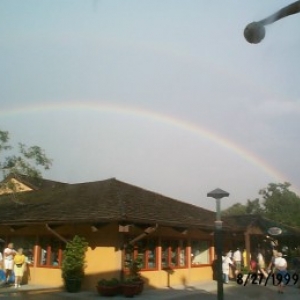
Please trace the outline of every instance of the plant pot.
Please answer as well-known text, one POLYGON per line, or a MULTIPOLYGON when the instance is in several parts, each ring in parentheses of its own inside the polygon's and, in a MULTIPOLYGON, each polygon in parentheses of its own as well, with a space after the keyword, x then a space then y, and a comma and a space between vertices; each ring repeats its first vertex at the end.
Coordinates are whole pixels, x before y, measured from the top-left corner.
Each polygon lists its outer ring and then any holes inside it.
POLYGON ((141 294, 144 288, 144 282, 143 280, 139 280, 135 283, 137 286, 136 293, 137 295, 141 294))
POLYGON ((123 284, 122 287, 122 294, 126 297, 134 297, 134 295, 137 295, 138 289, 138 284, 123 284))
POLYGON ((99 295, 104 296, 114 296, 119 294, 120 292, 120 286, 101 286, 97 285, 96 287, 99 294, 99 295))
POLYGON ((65 283, 65 286, 67 291, 71 293, 76 293, 80 291, 81 290, 81 286, 82 280, 77 278, 66 278, 64 279, 65 283))

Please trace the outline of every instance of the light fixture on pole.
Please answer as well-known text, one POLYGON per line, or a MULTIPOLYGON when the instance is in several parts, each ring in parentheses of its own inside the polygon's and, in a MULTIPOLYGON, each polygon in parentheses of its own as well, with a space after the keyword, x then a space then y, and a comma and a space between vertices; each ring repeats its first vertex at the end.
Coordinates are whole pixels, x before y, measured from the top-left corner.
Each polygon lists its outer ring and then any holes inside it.
POLYGON ((245 38, 249 43, 256 44, 260 43, 264 38, 265 36, 265 26, 273 23, 283 18, 300 12, 300 1, 297 1, 281 9, 275 13, 268 17, 262 20, 255 22, 253 22, 247 25, 244 30, 244 36, 245 38))
POLYGON ((218 282, 217 294, 218 300, 223 300, 223 290, 222 257, 222 228, 221 213, 221 209, 220 200, 224 197, 228 197, 229 193, 218 188, 207 194, 207 197, 211 197, 215 199, 216 201, 216 211, 215 232, 215 246, 217 258, 217 284, 218 282))

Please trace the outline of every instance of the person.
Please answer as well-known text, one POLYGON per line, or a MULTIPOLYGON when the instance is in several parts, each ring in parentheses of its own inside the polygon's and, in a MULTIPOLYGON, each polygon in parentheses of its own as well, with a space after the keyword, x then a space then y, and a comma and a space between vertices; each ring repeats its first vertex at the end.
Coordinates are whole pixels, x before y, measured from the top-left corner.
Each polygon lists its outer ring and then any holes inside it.
POLYGON ((17 252, 13 249, 14 247, 13 243, 9 243, 5 249, 4 252, 4 266, 6 277, 6 284, 10 283, 9 282, 10 277, 12 276, 12 272, 14 263, 13 259, 16 253, 17 252))
POLYGON ((283 290, 286 284, 286 281, 285 276, 287 273, 287 263, 286 259, 282 257, 282 253, 280 252, 278 252, 274 262, 276 271, 276 274, 280 274, 282 279, 279 283, 278 281, 278 293, 283 293, 283 290))
POLYGON ((21 283, 24 272, 25 264, 25 256, 23 253, 23 249, 21 248, 19 248, 15 256, 14 257, 14 264, 15 282, 15 288, 20 287, 21 287, 21 283))
POLYGON ((259 249, 257 253, 258 253, 257 256, 257 268, 259 273, 262 274, 264 278, 267 278, 268 277, 268 273, 266 271, 265 261, 264 256, 262 252, 263 251, 259 249))
POLYGON ((273 250, 272 252, 272 256, 269 264, 267 268, 268 273, 270 273, 274 274, 275 272, 275 260, 277 256, 277 252, 278 254, 277 250, 273 250))
POLYGON ((258 265, 257 260, 257 256, 255 252, 253 252, 252 254, 251 252, 250 261, 250 271, 253 273, 257 273, 258 266, 256 265, 258 265))
POLYGON ((242 254, 239 248, 237 248, 235 252, 233 254, 233 260, 235 268, 235 274, 237 277, 237 274, 241 272, 241 268, 242 254))
POLYGON ((247 254, 246 248, 245 250, 244 248, 242 255, 243 259, 242 266, 244 267, 248 267, 247 254))
POLYGON ((5 274, 2 269, 3 259, 2 253, 0 251, 0 285, 2 285, 2 283, 5 283, 5 274))
POLYGON ((227 284, 229 283, 229 279, 230 265, 233 265, 233 261, 231 259, 229 255, 229 253, 226 253, 228 254, 222 256, 222 265, 223 281, 226 285, 227 284))

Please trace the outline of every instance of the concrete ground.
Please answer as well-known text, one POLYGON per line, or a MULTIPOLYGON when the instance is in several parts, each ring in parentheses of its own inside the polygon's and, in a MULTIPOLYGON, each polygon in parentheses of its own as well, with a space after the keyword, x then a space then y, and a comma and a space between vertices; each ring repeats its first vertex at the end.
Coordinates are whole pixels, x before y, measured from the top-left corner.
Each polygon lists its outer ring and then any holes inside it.
MULTIPOLYGON (((93 291, 82 291, 78 293, 68 293, 59 289, 54 289, 44 286, 25 285, 18 289, 11 287, 0 287, 0 300, 13 299, 20 299, 51 300, 59 299, 63 300, 78 299, 112 299, 124 299, 124 296, 106 297, 102 297, 97 294, 96 289, 93 291)), ((171 288, 155 289, 145 289, 142 294, 133 297, 137 299, 161 300, 176 299, 194 300, 198 299, 207 300, 217 300, 217 285, 215 281, 207 281, 189 286, 175 286, 171 288)), ((254 285, 240 286, 234 280, 228 284, 224 286, 224 300, 233 300, 237 299, 242 300, 248 300, 252 299, 259 300, 282 299, 287 300, 295 300, 300 298, 300 289, 292 285, 287 286, 285 289, 284 294, 277 294, 277 288, 271 285, 254 285)))

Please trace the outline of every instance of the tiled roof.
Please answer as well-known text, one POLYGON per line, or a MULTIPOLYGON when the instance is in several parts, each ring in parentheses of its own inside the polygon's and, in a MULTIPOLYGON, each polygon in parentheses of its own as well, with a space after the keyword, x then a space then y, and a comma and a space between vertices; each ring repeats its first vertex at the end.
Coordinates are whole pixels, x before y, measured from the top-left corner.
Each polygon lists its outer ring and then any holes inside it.
POLYGON ((122 182, 113 178, 108 180, 93 182, 73 184, 65 184, 54 186, 31 192, 17 194, 17 202, 12 201, 12 195, 1 196, 0 201, 0 224, 21 224, 36 223, 97 222, 124 221, 140 223, 156 223, 161 225, 183 227, 198 227, 210 229, 214 228, 215 213, 191 204, 185 203, 133 185, 122 182))
MULTIPOLYGON (((117 221, 127 223, 135 223, 154 224, 177 227, 190 228, 201 228, 213 231, 216 213, 197 206, 173 199, 157 193, 114 179, 114 178, 102 181, 72 184, 68 184, 44 179, 39 183, 39 187, 37 190, 37 182, 33 182, 26 178, 22 178, 22 183, 35 185, 34 190, 25 193, 11 194, 0 196, 0 225, 20 225, 46 223, 53 224, 88 222, 93 223, 101 223, 117 221)), ((300 234, 300 230, 280 224, 257 215, 242 215, 238 216, 228 216, 222 217, 224 230, 245 231, 250 226, 259 226, 267 234, 267 229, 273 226, 281 227, 284 234, 300 234)))

